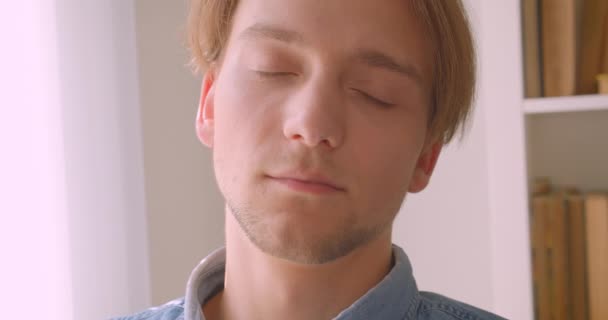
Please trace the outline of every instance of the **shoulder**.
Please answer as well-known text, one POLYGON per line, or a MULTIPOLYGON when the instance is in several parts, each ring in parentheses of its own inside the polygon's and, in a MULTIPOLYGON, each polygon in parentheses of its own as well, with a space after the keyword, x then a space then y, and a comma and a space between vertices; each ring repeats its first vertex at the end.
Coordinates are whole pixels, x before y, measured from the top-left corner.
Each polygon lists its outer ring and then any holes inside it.
POLYGON ((133 315, 109 319, 111 320, 184 320, 184 298, 180 298, 167 303, 161 306, 151 308, 133 315))
POLYGON ((417 314, 417 319, 422 320, 506 320, 504 318, 472 306, 435 293, 427 292, 420 292, 420 302, 417 314))

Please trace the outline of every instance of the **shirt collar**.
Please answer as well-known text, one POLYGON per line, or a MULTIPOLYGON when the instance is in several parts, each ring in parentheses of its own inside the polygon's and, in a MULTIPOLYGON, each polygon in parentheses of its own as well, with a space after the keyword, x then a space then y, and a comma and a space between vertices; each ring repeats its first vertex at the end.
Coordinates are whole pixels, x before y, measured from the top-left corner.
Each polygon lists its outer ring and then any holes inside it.
POLYGON ((201 261, 196 268, 192 272, 187 283, 184 311, 185 315, 185 320, 205 320, 200 307, 219 290, 223 288, 226 259, 226 255, 225 248, 220 248, 213 252, 201 261))
MULTIPOLYGON (((334 320, 376 319, 412 319, 419 299, 417 286, 413 277, 411 264, 406 254, 400 247, 393 245, 394 266, 381 282, 371 289, 348 308, 342 311, 334 320)), ((201 305, 223 288, 225 269, 226 255, 225 248, 221 248, 212 253, 201 261, 199 265, 194 269, 187 283, 185 302, 185 320, 205 320, 201 310, 201 305)))

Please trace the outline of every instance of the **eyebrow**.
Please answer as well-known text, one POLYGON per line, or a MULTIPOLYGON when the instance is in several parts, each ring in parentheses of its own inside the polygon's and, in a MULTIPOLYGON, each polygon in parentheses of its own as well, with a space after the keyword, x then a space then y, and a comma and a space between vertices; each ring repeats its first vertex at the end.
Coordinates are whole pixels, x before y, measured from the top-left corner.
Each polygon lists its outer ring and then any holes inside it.
POLYGON ((240 35, 239 38, 267 38, 287 43, 303 43, 304 41, 302 35, 294 31, 288 30, 275 26, 267 24, 261 23, 257 23, 245 29, 240 35))
POLYGON ((403 75, 413 79, 416 82, 421 85, 423 84, 423 80, 421 75, 417 68, 410 64, 400 64, 393 58, 388 55, 381 52, 374 50, 364 49, 359 51, 356 56, 358 60, 371 67, 380 68, 403 75))
MULTIPOLYGON (((372 49, 359 49, 355 55, 358 61, 371 67, 383 69, 410 78, 420 85, 423 85, 423 79, 421 74, 416 67, 410 64, 400 64, 397 60, 382 52, 372 49)), ((242 31, 239 38, 265 38, 275 40, 289 44, 305 44, 303 36, 299 33, 295 31, 285 29, 274 25, 259 22, 242 31)))

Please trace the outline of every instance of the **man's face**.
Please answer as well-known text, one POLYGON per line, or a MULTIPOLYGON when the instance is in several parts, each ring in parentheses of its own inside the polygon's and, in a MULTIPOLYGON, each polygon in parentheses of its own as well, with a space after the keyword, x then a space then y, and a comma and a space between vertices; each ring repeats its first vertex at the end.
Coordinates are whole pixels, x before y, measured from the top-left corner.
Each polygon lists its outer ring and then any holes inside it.
POLYGON ((300 263, 325 263, 345 255, 383 233, 388 232, 407 192, 417 192, 426 187, 441 145, 425 146, 432 80, 431 46, 425 31, 414 17, 407 0, 241 0, 235 13, 231 33, 221 61, 206 74, 197 127, 200 139, 213 148, 216 177, 229 209, 251 241, 266 253, 300 263))

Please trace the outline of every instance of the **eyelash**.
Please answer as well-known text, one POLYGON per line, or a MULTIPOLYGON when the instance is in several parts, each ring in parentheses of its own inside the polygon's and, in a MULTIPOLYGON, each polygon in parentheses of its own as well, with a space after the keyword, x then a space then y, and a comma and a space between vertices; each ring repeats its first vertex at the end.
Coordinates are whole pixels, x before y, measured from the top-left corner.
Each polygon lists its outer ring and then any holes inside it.
POLYGON ((396 104, 386 102, 375 97, 363 91, 356 89, 352 89, 355 91, 365 98, 367 100, 373 103, 382 107, 389 108, 387 107, 392 107, 396 104))
MULTIPOLYGON (((367 100, 375 104, 386 108, 394 106, 394 104, 393 103, 389 103, 372 96, 369 94, 363 91, 356 89, 352 89, 355 91, 365 98, 367 100)), ((273 78, 285 76, 290 76, 294 75, 293 73, 289 72, 273 72, 261 71, 257 70, 259 71, 255 71, 255 73, 262 77, 269 78, 273 78)))
POLYGON ((288 72, 273 72, 259 71, 255 71, 259 76, 271 78, 272 77, 290 76, 295 74, 294 73, 288 72))

